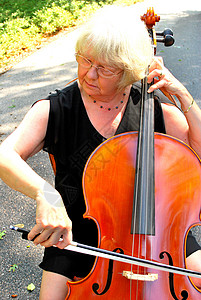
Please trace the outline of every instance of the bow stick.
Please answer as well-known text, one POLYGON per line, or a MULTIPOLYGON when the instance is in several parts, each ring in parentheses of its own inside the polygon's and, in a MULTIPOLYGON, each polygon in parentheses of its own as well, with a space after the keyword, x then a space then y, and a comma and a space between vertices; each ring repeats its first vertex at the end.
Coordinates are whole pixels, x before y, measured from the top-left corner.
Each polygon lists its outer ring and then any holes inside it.
MULTIPOLYGON (((72 243, 63 249, 89 255, 100 257, 126 263, 154 269, 172 273, 177 274, 194 277, 201 278, 201 272, 199 272, 182 268, 164 264, 157 262, 144 259, 131 256, 103 249, 90 246, 75 242, 70 242, 72 243)), ((10 229, 16 231, 21 232, 22 234, 22 238, 26 240, 28 240, 28 236, 29 232, 21 228, 11 225, 10 224, 10 229)), ((38 233, 32 241, 39 235, 38 233)))

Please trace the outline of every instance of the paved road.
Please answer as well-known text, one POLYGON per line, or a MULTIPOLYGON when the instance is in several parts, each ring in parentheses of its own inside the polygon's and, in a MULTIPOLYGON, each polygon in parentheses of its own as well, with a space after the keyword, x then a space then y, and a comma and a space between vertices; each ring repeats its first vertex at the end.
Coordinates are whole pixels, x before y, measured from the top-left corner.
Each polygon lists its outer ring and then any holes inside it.
MULTIPOLYGON (((76 76, 76 65, 74 59, 74 45, 77 34, 77 30, 66 35, 59 36, 60 38, 36 52, 17 65, 12 69, 0 77, 0 114, 1 118, 0 133, 0 139, 4 140, 7 135, 12 132, 22 119, 24 115, 35 100, 43 98, 52 90, 56 88, 61 88, 71 79, 76 76)), ((40 284, 41 271, 38 266, 42 256, 43 250, 40 246, 36 247, 26 241, 21 240, 20 235, 9 230, 9 225, 21 223, 25 224, 26 228, 30 228, 34 225, 35 211, 35 205, 34 201, 18 193, 13 191, 0 181, 1 210, 0 227, 0 231, 4 229, 8 232, 0 243, 1 266, 0 273, 0 299, 11 299, 12 294, 18 295, 17 299, 23 300, 30 299, 38 299, 40 284), (33 283, 36 287, 34 291, 30 293, 26 288, 29 283, 33 283), (9 267, 14 264, 18 264, 18 269, 14 272, 9 272, 9 267)), ((200 50, 200 42, 201 8, 199 1, 178 1, 168 0, 169 7, 164 9, 161 4, 156 1, 151 1, 151 6, 154 6, 157 13, 161 14, 162 21, 157 26, 158 29, 163 29, 170 26, 173 30, 176 41, 172 48, 165 48, 161 45, 158 46, 158 54, 163 56, 167 67, 173 72, 175 76, 185 84, 196 100, 201 108, 201 89, 199 83, 200 76, 201 58, 199 54, 200 50)), ((29 160, 29 164, 43 177, 49 182, 53 184, 53 176, 47 155, 42 152, 29 160)))

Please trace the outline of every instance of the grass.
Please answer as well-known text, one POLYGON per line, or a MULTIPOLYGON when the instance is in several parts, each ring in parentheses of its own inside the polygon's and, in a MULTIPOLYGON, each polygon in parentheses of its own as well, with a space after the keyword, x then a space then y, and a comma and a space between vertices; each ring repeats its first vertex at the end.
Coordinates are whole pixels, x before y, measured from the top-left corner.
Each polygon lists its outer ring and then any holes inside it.
POLYGON ((52 36, 63 30, 71 28, 85 21, 89 15, 102 6, 106 4, 111 4, 113 3, 130 5, 143 0, 117 0, 119 1, 111 0, 100 1, 98 0, 22 0, 1 0, 0 9, 0 73, 4 72, 17 62, 22 57, 28 53, 40 48, 43 43, 52 36))

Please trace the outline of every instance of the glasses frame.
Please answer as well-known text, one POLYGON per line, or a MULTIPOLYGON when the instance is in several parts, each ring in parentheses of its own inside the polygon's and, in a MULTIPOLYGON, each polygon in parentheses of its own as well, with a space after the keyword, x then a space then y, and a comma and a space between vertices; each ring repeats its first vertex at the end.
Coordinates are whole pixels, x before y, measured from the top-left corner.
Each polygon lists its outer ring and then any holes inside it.
POLYGON ((90 69, 91 67, 95 67, 97 71, 97 73, 100 77, 107 78, 111 78, 119 75, 123 70, 122 70, 119 72, 117 74, 106 68, 102 67, 95 66, 94 63, 93 63, 85 57, 79 54, 80 53, 75 53, 76 60, 78 64, 82 66, 83 68, 90 69), (78 56, 82 58, 88 63, 89 63, 89 66, 82 65, 82 64, 78 62, 77 57, 78 56), (104 75, 101 73, 100 72, 101 70, 108 71, 109 73, 109 75, 104 75))

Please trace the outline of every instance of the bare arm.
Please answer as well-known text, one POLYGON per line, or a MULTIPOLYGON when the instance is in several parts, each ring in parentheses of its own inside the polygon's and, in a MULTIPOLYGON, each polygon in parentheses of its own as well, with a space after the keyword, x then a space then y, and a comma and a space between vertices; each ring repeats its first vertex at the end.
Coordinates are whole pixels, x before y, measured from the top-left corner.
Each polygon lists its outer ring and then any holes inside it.
POLYGON ((26 195, 34 199, 36 198, 36 187, 44 182, 28 165, 25 161, 31 156, 41 150, 43 146, 43 142, 47 126, 48 116, 48 112, 49 108, 45 102, 44 103, 40 102, 33 107, 27 114, 22 122, 16 130, 1 144, 0 151, 0 174, 3 181, 11 187, 16 190, 21 192, 26 195), (32 179, 30 183, 30 178, 32 179))
POLYGON ((172 105, 162 104, 167 134, 176 137, 180 139, 191 146, 197 153, 201 158, 201 110, 193 100, 192 96, 190 94, 184 86, 164 67, 163 63, 162 58, 155 58, 150 68, 150 73, 148 77, 149 83, 155 78, 155 83, 151 87, 149 91, 153 91, 156 89, 164 89, 168 93, 176 96, 180 103, 184 114, 177 108, 172 105), (158 77, 160 79, 157 79, 154 77, 158 77))
MULTIPOLYGON (((201 272, 201 250, 197 250, 197 251, 193 253, 189 256, 186 258, 186 262, 187 268, 188 269, 196 271, 201 272)), ((201 279, 193 277, 191 278, 194 284, 200 289, 201 289, 201 279)))
POLYGON ((37 205, 36 214, 36 224, 29 234, 29 239, 33 239, 36 234, 41 233, 35 240, 34 242, 46 246, 50 246, 54 244, 62 248, 66 246, 70 242, 72 237, 71 228, 71 222, 67 215, 63 202, 58 192, 36 173, 32 170, 26 162, 27 158, 33 155, 42 149, 46 132, 49 114, 49 101, 40 101, 29 111, 20 125, 2 144, 0 148, 0 176, 4 182, 12 188, 36 200, 37 205), (63 235, 63 242, 58 242, 61 235, 63 235), (49 195, 53 195, 54 200, 49 195))

